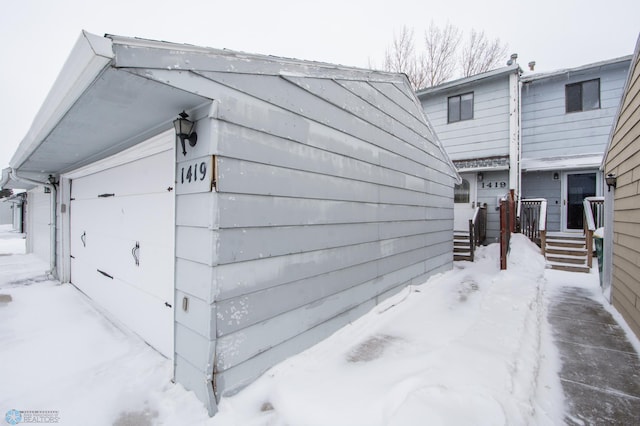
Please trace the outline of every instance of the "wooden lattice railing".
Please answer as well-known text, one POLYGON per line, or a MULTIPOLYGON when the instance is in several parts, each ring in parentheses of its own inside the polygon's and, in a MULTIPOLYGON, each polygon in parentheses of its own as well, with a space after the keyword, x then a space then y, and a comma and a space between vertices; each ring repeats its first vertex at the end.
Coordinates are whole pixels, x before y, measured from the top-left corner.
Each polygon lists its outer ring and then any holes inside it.
POLYGON ((583 223, 587 252, 587 266, 591 269, 593 261, 593 232, 604 225, 604 197, 586 197, 583 202, 583 223))
POLYGON ((543 198, 537 198, 535 199, 522 199, 519 206, 520 232, 524 234, 532 241, 541 247, 542 254, 545 255, 546 237, 547 204, 547 200, 543 198))

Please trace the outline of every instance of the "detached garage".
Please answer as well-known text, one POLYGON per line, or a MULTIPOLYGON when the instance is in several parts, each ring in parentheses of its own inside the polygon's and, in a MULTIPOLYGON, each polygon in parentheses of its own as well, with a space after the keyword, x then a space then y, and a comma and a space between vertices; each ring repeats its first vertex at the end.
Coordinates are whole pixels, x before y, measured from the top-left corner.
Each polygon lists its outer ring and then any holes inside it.
POLYGON ((429 125, 404 75, 148 40, 82 33, 55 85, 3 175, 1 186, 29 185, 49 194, 53 214, 48 229, 33 228, 40 238, 52 238, 50 273, 77 288, 174 363, 174 379, 197 394, 213 415, 220 397, 236 392, 278 362, 314 344, 407 285, 416 284, 452 266, 453 185, 460 179, 429 125))

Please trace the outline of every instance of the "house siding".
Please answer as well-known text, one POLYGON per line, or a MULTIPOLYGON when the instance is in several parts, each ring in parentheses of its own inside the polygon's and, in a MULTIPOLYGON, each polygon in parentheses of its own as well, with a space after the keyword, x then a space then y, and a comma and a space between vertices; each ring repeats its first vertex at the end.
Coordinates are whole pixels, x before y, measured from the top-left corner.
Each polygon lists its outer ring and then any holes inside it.
POLYGON ((562 200, 561 183, 561 179, 553 179, 554 172, 550 171, 540 171, 538 172, 529 172, 523 173, 522 186, 522 198, 547 198, 547 230, 554 231, 559 231, 561 227, 561 206, 562 200))
POLYGON ((9 224, 13 224, 13 211, 12 204, 4 199, 0 199, 0 225, 9 224))
POLYGON ((196 76, 162 70, 147 71, 145 75, 215 99, 208 117, 202 110, 197 124, 198 144, 183 157, 179 152, 177 162, 214 154, 217 166, 217 189, 211 193, 176 194, 176 379, 204 400, 235 393, 273 365, 323 339, 407 285, 423 283, 430 275, 452 268, 453 191, 454 171, 433 137, 419 106, 402 83, 381 81, 361 81, 350 78, 324 78, 202 72, 196 76), (188 312, 179 308, 186 297, 189 301, 188 312), (213 379, 203 384, 202 376, 213 379))
POLYGON ((45 193, 44 186, 39 186, 32 189, 27 192, 27 203, 26 212, 27 216, 26 243, 26 252, 35 254, 37 257, 46 262, 50 262, 50 254, 51 248, 50 244, 51 200, 51 193, 45 193))
POLYGON ((522 159, 543 158, 553 158, 591 154, 602 154, 605 150, 612 123, 619 104, 628 69, 628 61, 623 61, 573 72, 569 71, 560 75, 523 82, 522 89, 522 159), (565 85, 570 84, 600 78, 600 109, 567 113, 565 101, 565 85))
POLYGON ((359 316, 407 284, 418 283, 430 275, 451 268, 452 178, 443 173, 449 168, 436 145, 425 145, 420 133, 429 135, 415 104, 392 84, 314 78, 231 75, 207 72, 206 76, 255 98, 236 97, 237 103, 221 104, 218 143, 218 244, 219 249, 215 271, 215 308, 217 316, 216 386, 224 394, 243 386, 274 363, 313 344, 359 316), (388 103, 385 113, 373 106, 388 103))
POLYGON ((509 107, 510 101, 509 78, 496 78, 485 81, 478 82, 471 87, 462 87, 450 89, 432 95, 426 94, 421 96, 422 105, 445 149, 453 160, 460 160, 478 158, 483 158, 509 155, 509 107), (471 92, 474 92, 474 106, 473 119, 456 122, 448 124, 448 97, 471 92))
POLYGON ((500 171, 494 171, 484 172, 483 182, 477 182, 477 195, 478 205, 487 205, 487 226, 486 231, 487 243, 499 242, 500 230, 500 218, 498 204, 498 199, 508 194, 509 170, 502 170, 500 171), (503 181, 508 186, 500 186, 503 181))
POLYGON ((635 61, 630 72, 628 86, 619 113, 612 137, 605 165, 605 174, 615 173, 617 177, 617 187, 613 192, 614 203, 613 232, 612 286, 611 297, 612 303, 621 313, 635 334, 640 337, 640 265, 640 215, 640 67, 637 51, 635 61))

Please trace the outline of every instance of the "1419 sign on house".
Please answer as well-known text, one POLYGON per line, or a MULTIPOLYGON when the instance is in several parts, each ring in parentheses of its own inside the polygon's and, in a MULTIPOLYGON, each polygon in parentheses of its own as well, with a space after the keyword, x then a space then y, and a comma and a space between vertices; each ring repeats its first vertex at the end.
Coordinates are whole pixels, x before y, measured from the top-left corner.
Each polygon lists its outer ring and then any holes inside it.
POLYGON ((183 194, 203 192, 210 192, 213 187, 213 181, 215 160, 213 156, 206 156, 178 163, 176 173, 176 194, 183 194))
POLYGON ((506 188, 508 184, 504 181, 492 181, 494 182, 488 181, 490 182, 483 182, 481 183, 481 187, 482 189, 489 188, 495 188, 493 189, 502 188, 506 188))

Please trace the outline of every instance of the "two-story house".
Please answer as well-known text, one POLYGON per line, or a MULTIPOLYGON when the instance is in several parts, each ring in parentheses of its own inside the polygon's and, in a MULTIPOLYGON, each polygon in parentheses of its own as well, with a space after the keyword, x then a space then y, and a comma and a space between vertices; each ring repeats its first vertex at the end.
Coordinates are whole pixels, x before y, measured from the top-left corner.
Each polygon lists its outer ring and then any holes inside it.
POLYGON ((582 230, 582 200, 588 196, 601 195, 603 184, 598 168, 602 160, 611 126, 621 97, 631 58, 627 56, 574 68, 542 73, 523 72, 517 64, 421 90, 417 94, 436 132, 464 180, 455 189, 455 229, 464 230, 475 206, 488 203, 487 242, 496 241, 499 230, 499 215, 496 207, 498 199, 512 188, 519 198, 545 198, 549 202, 547 230, 568 232, 582 230))
POLYGON ((418 97, 437 134, 464 181, 455 187, 454 229, 464 230, 476 206, 487 203, 488 209, 487 239, 493 242, 499 235, 499 215, 496 209, 498 200, 511 188, 519 188, 520 107, 519 65, 513 64, 506 67, 428 88, 417 92, 418 97))

